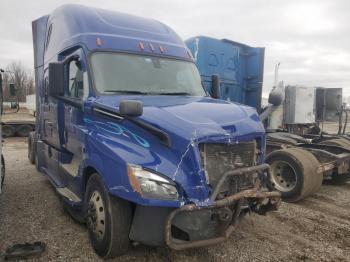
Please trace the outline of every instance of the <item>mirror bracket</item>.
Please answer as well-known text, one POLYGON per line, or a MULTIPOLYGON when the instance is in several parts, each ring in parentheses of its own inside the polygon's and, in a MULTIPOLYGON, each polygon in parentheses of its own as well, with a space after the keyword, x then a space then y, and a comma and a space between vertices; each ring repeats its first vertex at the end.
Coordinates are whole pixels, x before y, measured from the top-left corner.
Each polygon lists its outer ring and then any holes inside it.
POLYGON ((219 75, 214 74, 211 78, 212 78, 212 90, 211 94, 212 98, 219 99, 220 99, 221 94, 220 87, 220 79, 219 75))

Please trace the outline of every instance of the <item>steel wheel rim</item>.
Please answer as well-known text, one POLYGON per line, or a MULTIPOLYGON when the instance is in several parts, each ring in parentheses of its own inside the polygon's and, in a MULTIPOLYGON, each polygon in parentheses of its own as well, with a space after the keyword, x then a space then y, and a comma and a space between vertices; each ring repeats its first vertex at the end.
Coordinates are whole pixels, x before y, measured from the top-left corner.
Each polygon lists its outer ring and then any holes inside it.
POLYGON ((295 170, 288 162, 282 161, 276 161, 270 165, 271 167, 271 174, 270 179, 273 187, 278 190, 282 192, 288 192, 294 189, 297 183, 297 175, 295 170))
POLYGON ((106 221, 105 207, 104 203, 100 194, 98 191, 94 191, 91 196, 88 206, 88 220, 87 224, 90 229, 100 241, 103 238, 105 234, 105 219, 106 221))

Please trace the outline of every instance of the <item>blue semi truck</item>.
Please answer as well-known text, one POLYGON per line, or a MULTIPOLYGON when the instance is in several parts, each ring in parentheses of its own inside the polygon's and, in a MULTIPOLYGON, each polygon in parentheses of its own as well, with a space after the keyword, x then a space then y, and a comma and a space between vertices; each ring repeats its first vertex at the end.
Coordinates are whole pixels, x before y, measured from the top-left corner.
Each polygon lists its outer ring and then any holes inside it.
POLYGON ((28 157, 42 174, 46 175, 62 198, 65 207, 75 219, 87 224, 92 245, 98 255, 107 259, 127 252, 130 241, 151 245, 166 245, 177 250, 215 244, 226 240, 235 229, 240 219, 248 212, 264 213, 277 208, 281 193, 268 190, 266 185, 269 166, 263 163, 265 155, 265 131, 255 108, 211 98, 201 83, 201 79, 191 54, 185 44, 171 28, 157 21, 105 10, 76 5, 65 5, 32 22, 35 67, 36 93, 36 131, 30 134, 28 157))
POLYGON ((261 109, 261 101, 263 84, 264 62, 265 49, 261 47, 253 47, 227 39, 218 39, 202 36, 193 37, 185 41, 193 56, 201 76, 203 84, 208 93, 212 94, 212 75, 219 76, 220 80, 220 90, 219 99, 241 103, 256 108, 259 112, 261 109))
MULTIPOLYGON (((273 190, 281 191, 282 199, 288 202, 296 202, 318 191, 324 180, 339 184, 350 181, 350 136, 328 134, 324 132, 313 122, 308 125, 288 122, 277 129, 268 131, 266 137, 267 143, 265 160, 270 166, 269 187, 273 190)), ((291 105, 296 105, 295 99, 303 100, 301 96, 312 97, 305 102, 312 105, 314 88, 307 88, 308 94, 304 90, 299 97, 295 96, 296 87, 286 87, 286 94, 279 95, 275 88, 270 94, 269 101, 275 104, 266 108, 261 107, 264 60, 264 48, 253 47, 226 39, 219 39, 203 36, 197 36, 184 41, 192 53, 206 90, 217 98, 248 105, 257 109, 261 114, 261 118, 266 118, 277 106, 283 109, 281 113, 283 120, 293 109, 291 105), (287 102, 282 102, 285 95, 287 102)), ((320 103, 316 110, 321 112, 325 110, 324 104, 320 103)), ((321 101, 327 101, 326 97, 321 95, 321 101)), ((340 90, 335 90, 337 95, 340 90)), ((322 89, 317 91, 326 92, 322 89)), ((332 103, 337 99, 333 98, 332 103)), ((327 90, 331 92, 332 88, 327 90)))

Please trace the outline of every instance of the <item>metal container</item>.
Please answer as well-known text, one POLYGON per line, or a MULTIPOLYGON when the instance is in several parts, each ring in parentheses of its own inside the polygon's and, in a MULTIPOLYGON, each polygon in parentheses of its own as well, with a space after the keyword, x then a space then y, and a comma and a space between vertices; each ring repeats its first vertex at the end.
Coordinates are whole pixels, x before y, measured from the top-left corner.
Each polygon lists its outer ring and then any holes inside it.
POLYGON ((310 124, 315 122, 314 106, 315 94, 314 87, 296 86, 287 86, 285 92, 285 124, 310 124))
POLYGON ((338 121, 338 115, 341 109, 342 103, 342 88, 332 88, 316 87, 316 120, 319 121, 338 121))

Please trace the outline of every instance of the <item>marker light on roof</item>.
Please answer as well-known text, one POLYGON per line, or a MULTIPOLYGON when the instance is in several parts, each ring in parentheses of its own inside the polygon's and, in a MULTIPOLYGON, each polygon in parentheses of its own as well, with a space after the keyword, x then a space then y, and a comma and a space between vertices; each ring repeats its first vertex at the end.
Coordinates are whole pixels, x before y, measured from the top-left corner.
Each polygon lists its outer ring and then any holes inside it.
POLYGON ((163 47, 160 45, 159 48, 161 53, 163 53, 165 51, 163 47))
POLYGON ((139 46, 141 50, 144 50, 144 44, 141 42, 139 42, 139 46))
POLYGON ((99 38, 96 39, 96 44, 97 46, 101 46, 102 44, 102 40, 99 38))
POLYGON ((153 45, 150 43, 149 45, 152 52, 155 50, 153 45))

